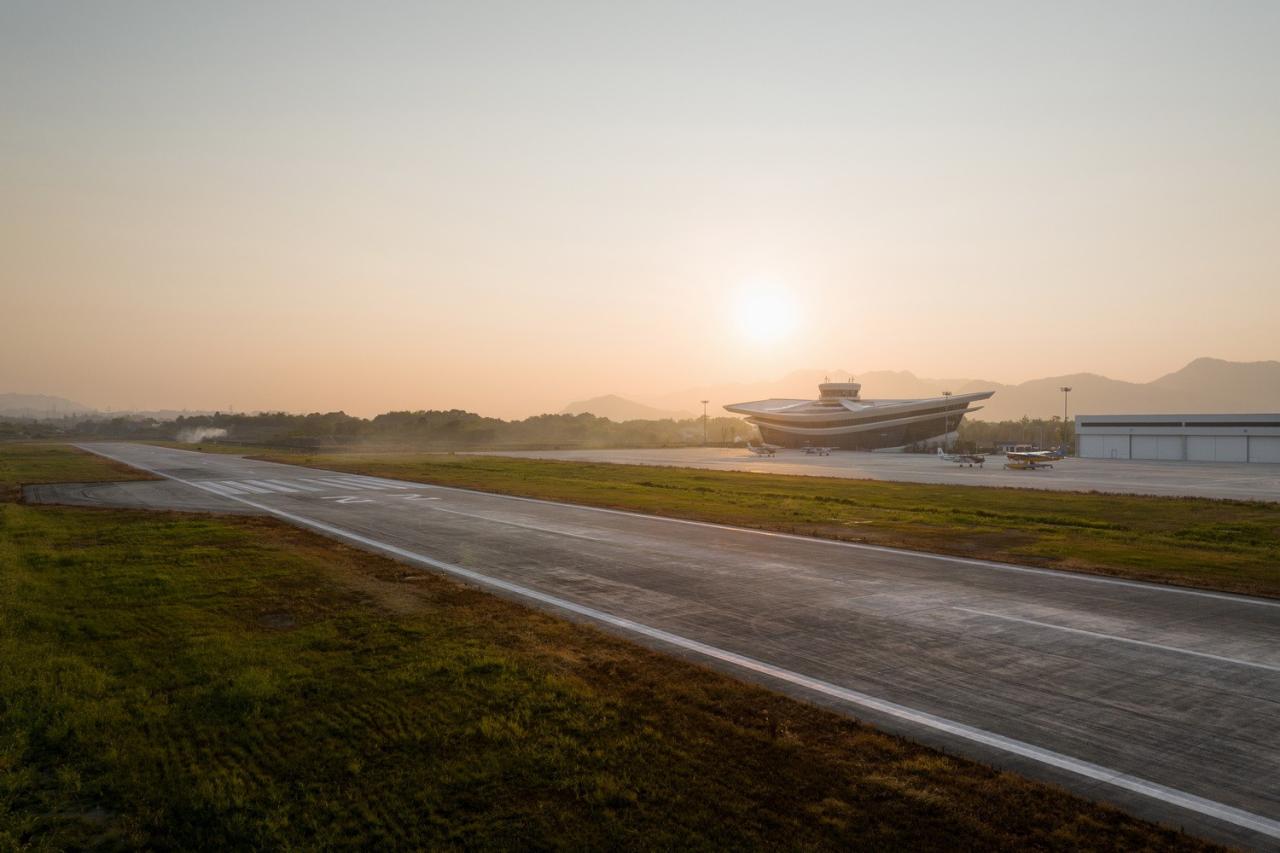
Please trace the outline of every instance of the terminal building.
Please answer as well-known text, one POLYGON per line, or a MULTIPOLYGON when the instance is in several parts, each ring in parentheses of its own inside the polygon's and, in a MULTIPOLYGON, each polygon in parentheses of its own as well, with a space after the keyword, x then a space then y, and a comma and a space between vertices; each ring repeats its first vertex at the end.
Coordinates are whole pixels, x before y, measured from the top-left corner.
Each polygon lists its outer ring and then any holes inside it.
POLYGON ((1078 454, 1081 458, 1097 458, 1187 461, 1280 463, 1280 414, 1165 414, 1156 415, 1076 415, 1075 420, 1078 454))
POLYGON ((877 450, 899 448, 914 444, 938 442, 957 430, 962 416, 982 407, 971 404, 992 397, 993 390, 918 399, 867 400, 860 397, 861 384, 854 382, 827 382, 819 385, 818 400, 771 399, 727 405, 726 410, 747 416, 747 421, 758 427, 764 442, 784 447, 824 446, 853 450, 877 450))

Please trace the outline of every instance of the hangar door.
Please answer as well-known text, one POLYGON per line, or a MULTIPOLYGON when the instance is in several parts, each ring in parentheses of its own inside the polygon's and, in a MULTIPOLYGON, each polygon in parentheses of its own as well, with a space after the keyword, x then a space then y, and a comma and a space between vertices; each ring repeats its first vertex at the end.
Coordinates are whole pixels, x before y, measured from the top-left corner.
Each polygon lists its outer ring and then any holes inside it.
POLYGON ((1248 438, 1244 436, 1220 436, 1215 438, 1216 446, 1216 461, 1237 462, 1248 462, 1248 438))
POLYGON ((1086 458, 1106 458, 1129 459, 1129 437, 1125 435, 1120 436, 1098 435, 1084 435, 1080 437, 1079 456, 1086 458))
POLYGON ((1132 458, 1137 459, 1166 460, 1181 460, 1183 456, 1183 440, 1181 436, 1145 436, 1135 435, 1131 437, 1132 458))
POLYGON ((1246 461, 1246 452, 1245 437, 1239 436, 1187 436, 1187 458, 1192 461, 1226 461, 1231 462, 1246 461))
POLYGON ((1253 436, 1248 438, 1248 461, 1253 462, 1263 462, 1280 463, 1280 436, 1253 436))

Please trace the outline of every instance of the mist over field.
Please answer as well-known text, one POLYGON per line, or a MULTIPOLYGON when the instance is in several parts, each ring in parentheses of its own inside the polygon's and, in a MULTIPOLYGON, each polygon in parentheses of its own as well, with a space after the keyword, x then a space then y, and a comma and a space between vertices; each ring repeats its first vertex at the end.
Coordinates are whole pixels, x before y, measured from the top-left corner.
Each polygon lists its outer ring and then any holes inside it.
POLYGON ((208 440, 225 438, 228 434, 227 429, 212 427, 198 427, 194 428, 181 429, 175 434, 178 441, 186 443, 197 443, 208 440))

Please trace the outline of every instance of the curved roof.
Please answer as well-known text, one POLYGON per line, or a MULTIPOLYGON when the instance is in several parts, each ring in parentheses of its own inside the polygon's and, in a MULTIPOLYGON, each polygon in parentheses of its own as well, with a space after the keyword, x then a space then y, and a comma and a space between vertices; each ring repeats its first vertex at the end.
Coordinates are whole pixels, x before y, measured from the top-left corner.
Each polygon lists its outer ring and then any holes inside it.
POLYGON ((964 394, 915 399, 862 400, 858 399, 817 400, 801 400, 776 398, 732 404, 724 406, 727 411, 747 415, 792 416, 798 421, 824 417, 829 418, 833 415, 884 414, 895 411, 907 412, 916 408, 963 404, 991 397, 995 391, 981 391, 964 394))

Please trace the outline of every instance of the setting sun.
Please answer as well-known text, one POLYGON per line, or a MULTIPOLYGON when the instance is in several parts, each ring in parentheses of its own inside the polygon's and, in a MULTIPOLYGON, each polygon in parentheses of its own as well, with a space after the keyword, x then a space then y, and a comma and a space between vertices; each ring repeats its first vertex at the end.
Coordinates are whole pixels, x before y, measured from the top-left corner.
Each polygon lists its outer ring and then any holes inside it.
POLYGON ((741 335, 756 344, 775 344, 790 337, 798 325, 799 315, 795 299, 785 288, 771 284, 767 285, 754 285, 743 289, 736 295, 734 312, 736 328, 741 335))

